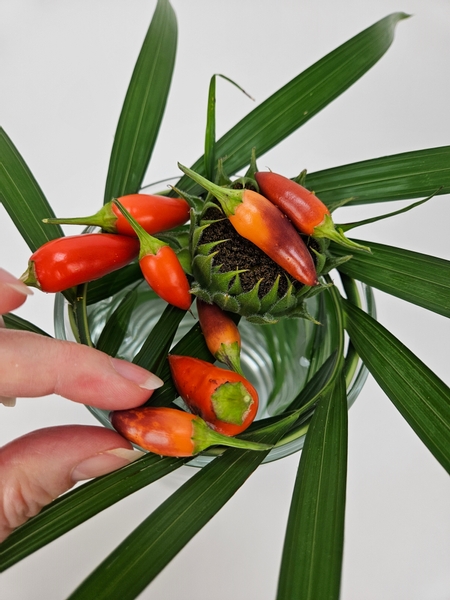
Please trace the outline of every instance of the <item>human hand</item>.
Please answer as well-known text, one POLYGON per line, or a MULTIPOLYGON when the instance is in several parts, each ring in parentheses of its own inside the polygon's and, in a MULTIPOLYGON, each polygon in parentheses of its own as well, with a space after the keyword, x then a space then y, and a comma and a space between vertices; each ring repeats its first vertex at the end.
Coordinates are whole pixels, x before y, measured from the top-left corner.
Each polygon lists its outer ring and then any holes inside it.
MULTIPOLYGON (((71 342, 58 340, 29 332, 10 330, 0 326, 0 401, 7 405, 13 405, 16 397, 38 397, 54 393, 76 402, 111 410, 132 408, 143 404, 162 383, 159 378, 142 368, 129 362, 113 358, 97 350, 71 342)), ((140 452, 133 450, 131 444, 114 431, 100 426, 66 425, 42 429, 26 434, 0 448, 0 541, 6 538, 12 530, 39 512, 42 507, 72 487, 76 482, 105 474, 123 466, 141 456, 140 452)), ((0 315, 18 308, 32 292, 27 286, 7 272, 0 268, 0 315)))

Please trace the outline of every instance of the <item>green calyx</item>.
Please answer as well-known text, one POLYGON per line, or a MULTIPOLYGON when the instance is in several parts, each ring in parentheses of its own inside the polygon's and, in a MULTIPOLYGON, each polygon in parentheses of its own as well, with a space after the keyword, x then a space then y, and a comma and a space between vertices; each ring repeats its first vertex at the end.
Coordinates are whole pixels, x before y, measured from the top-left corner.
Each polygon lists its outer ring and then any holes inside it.
POLYGON ((112 209, 112 200, 106 204, 95 214, 86 217, 64 218, 46 218, 42 220, 44 223, 51 224, 64 224, 71 225, 69 224, 100 227, 104 231, 110 233, 116 233, 116 226, 117 216, 112 209))
POLYGON ((211 396, 211 401, 215 415, 221 421, 236 425, 241 425, 243 424, 254 401, 251 395, 242 382, 227 382, 220 385, 211 396))
POLYGON ((188 168, 178 163, 178 167, 188 176, 210 193, 219 201, 226 216, 228 217, 234 214, 237 207, 242 203, 243 197, 243 189, 236 189, 224 188, 211 182, 202 176, 188 168))
POLYGON ((214 445, 220 445, 248 450, 263 451, 269 451, 273 446, 265 444, 248 441, 237 438, 224 435, 217 432, 210 428, 202 418, 198 417, 192 421, 193 431, 192 439, 194 447, 193 450, 193 454, 197 454, 214 445))
POLYGON ((225 364, 231 369, 239 374, 243 376, 240 361, 240 346, 238 342, 234 342, 230 344, 222 343, 218 351, 216 352, 215 357, 216 359, 225 364))
POLYGON ((119 201, 116 199, 112 201, 124 216, 130 224, 138 237, 140 244, 139 260, 148 255, 156 255, 161 248, 168 245, 147 233, 143 228, 132 216, 119 201))
POLYGON ((351 250, 354 249, 362 250, 370 253, 371 251, 369 247, 357 243, 347 238, 342 230, 336 227, 331 216, 329 215, 325 215, 324 221, 319 225, 314 228, 313 237, 318 238, 326 238, 331 240, 342 246, 351 250))

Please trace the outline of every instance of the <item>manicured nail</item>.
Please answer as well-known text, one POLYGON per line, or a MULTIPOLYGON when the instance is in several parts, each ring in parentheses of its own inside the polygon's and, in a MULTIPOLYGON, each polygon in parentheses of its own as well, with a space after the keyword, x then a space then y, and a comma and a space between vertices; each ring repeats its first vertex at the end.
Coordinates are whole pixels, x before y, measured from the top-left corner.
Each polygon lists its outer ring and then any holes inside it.
POLYGON ((6 397, 0 396, 0 404, 2 404, 6 407, 14 407, 16 404, 16 398, 14 397, 6 397))
POLYGON ((88 458, 83 461, 74 468, 71 475, 73 481, 76 482, 101 476, 116 470, 136 460, 145 454, 144 452, 122 448, 116 448, 98 454, 88 458))
POLYGON ((143 368, 130 362, 121 359, 111 358, 111 362, 114 368, 120 375, 136 384, 140 387, 147 390, 153 390, 161 387, 164 383, 160 378, 143 368))
POLYGON ((7 286, 19 293, 26 296, 33 295, 33 291, 31 288, 15 277, 7 271, 0 267, 0 282, 3 286, 7 286))

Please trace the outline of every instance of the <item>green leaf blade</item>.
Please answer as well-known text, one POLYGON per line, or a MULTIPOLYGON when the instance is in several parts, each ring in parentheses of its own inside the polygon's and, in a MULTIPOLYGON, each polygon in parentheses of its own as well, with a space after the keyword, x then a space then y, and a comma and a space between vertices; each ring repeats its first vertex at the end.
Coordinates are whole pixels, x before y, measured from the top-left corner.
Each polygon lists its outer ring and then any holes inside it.
POLYGON ((177 24, 175 14, 168 0, 158 0, 154 15, 146 36, 129 85, 117 128, 110 160, 105 192, 105 203, 113 199, 124 195, 138 192, 140 188, 154 148, 166 105, 174 66, 177 41, 177 24))
POLYGON ((44 225, 42 219, 48 217, 55 217, 54 213, 32 173, 17 149, 4 130, 0 127, 0 200, 20 233, 32 252, 48 241, 63 236, 63 231, 59 225, 44 225))
MULTIPOLYGON (((355 250, 352 259, 339 266, 339 271, 390 294, 447 317, 450 317, 450 261, 427 255, 390 246, 371 242, 361 241, 373 250, 371 254, 355 250)), ((332 242, 332 252, 338 255, 345 255, 346 251, 332 242)))
POLYGON ((310 424, 303 449, 289 515, 280 573, 277 600, 291 600, 296 597, 305 600, 330 600, 339 598, 343 545, 346 486, 347 458, 347 403, 344 380, 341 375, 331 390, 319 401, 310 424))
POLYGON ((354 163, 313 173, 306 175, 305 185, 312 190, 332 209, 345 199, 353 198, 346 205, 352 205, 426 197, 434 194, 445 194, 450 192, 450 146, 445 146, 398 154, 354 163))
MULTIPOLYGON (((228 173, 233 173, 249 164, 252 148, 256 148, 256 155, 260 156, 282 141, 316 114, 347 89, 374 65, 383 55, 391 45, 397 23, 408 16, 404 13, 393 13, 360 33, 330 53, 296 77, 252 111, 222 137, 216 144, 216 158, 226 157, 226 168, 228 173)), ((176 186, 188 191, 197 189, 194 183, 184 176, 176 186)), ((204 157, 200 157, 191 168, 204 175, 204 157)))
POLYGON ((366 366, 380 386, 425 445, 446 470, 450 472, 450 388, 428 368, 421 360, 380 324, 362 311, 344 300, 344 308, 346 315, 346 327, 351 340, 366 366))

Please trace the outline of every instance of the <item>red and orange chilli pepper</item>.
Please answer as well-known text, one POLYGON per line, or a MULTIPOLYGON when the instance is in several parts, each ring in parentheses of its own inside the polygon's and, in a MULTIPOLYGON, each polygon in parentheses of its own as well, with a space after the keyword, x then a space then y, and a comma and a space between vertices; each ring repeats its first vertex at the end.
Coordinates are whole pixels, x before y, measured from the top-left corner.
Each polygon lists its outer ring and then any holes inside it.
POLYGON ((231 317, 216 304, 209 304, 198 298, 196 302, 200 326, 208 348, 214 357, 238 373, 243 375, 240 362, 241 337, 238 327, 231 317))
POLYGON ((140 245, 139 262, 143 276, 157 295, 167 302, 181 309, 188 310, 191 302, 190 286, 186 275, 174 250, 167 244, 149 235, 116 199, 114 202, 136 232, 140 245))
POLYGON ((258 395, 254 387, 242 376, 235 372, 220 368, 202 360, 187 356, 169 355, 169 364, 176 389, 191 411, 203 418, 210 427, 224 435, 233 436, 242 432, 254 421, 258 408, 258 395))
POLYGON ((258 247, 295 279, 309 286, 314 286, 318 284, 316 271, 313 260, 305 244, 292 224, 287 218, 275 205, 260 194, 252 190, 223 188, 214 184, 193 171, 179 164, 179 168, 196 182, 214 195, 220 203, 224 212, 233 226, 240 235, 253 243, 258 247))
POLYGON ((299 184, 279 174, 270 172, 255 172, 255 178, 262 194, 288 216, 298 230, 303 233, 318 238, 328 238, 351 249, 355 248, 370 251, 370 249, 346 238, 343 232, 336 228, 328 208, 315 194, 299 184))
MULTIPOLYGON (((153 234, 170 229, 183 224, 189 219, 190 207, 184 199, 144 194, 131 194, 118 198, 119 201, 147 233, 153 234)), ((59 219, 51 218, 43 219, 44 223, 59 224, 73 224, 102 227, 103 231, 125 235, 136 236, 134 229, 120 211, 113 201, 109 201, 95 214, 87 217, 63 218, 59 219)))
POLYGON ((99 278, 126 265, 138 256, 139 248, 139 243, 137 239, 125 236, 103 233, 93 233, 58 238, 45 243, 33 253, 29 260, 27 271, 22 275, 21 280, 28 285, 36 287, 45 292, 59 292, 67 289, 99 278))
POLYGON ((272 446, 234 438, 220 434, 209 427, 201 417, 181 410, 165 407, 141 407, 133 409, 110 412, 110 421, 114 428, 124 437, 133 443, 144 449, 162 456, 185 457, 193 456, 213 445, 221 445, 260 451, 269 450, 272 446))

